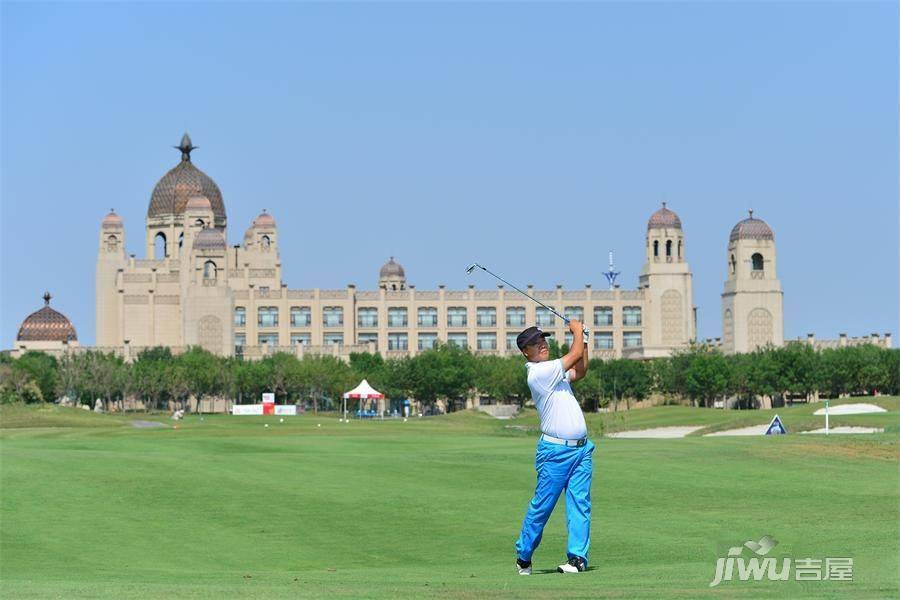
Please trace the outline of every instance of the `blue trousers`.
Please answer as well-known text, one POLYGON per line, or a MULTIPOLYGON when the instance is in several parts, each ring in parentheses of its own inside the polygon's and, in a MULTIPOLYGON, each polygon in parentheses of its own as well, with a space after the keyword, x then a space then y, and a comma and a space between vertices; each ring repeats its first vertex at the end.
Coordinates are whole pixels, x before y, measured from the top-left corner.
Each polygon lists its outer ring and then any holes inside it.
POLYGON ((518 558, 528 562, 541 541, 543 530, 563 490, 566 490, 566 509, 568 536, 567 553, 568 559, 578 555, 587 561, 590 538, 591 505, 590 492, 592 476, 592 456, 595 446, 590 440, 583 447, 569 447, 540 440, 537 447, 535 463, 537 482, 534 495, 528 507, 516 546, 518 558))

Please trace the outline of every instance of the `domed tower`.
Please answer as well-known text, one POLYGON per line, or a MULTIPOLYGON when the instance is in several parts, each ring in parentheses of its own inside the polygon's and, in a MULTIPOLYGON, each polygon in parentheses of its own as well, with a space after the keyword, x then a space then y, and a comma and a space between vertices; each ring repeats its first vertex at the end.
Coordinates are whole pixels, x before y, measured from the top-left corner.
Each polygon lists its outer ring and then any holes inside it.
POLYGON ((389 261, 384 264, 380 269, 378 287, 389 291, 406 290, 406 283, 405 272, 403 268, 399 263, 395 262, 394 257, 390 257, 389 261))
POLYGON ((254 219, 251 226, 245 234, 245 243, 248 248, 253 248, 262 253, 272 253, 273 255, 277 253, 277 229, 276 222, 273 216, 263 209, 262 213, 254 219))
POLYGON ((683 347, 696 337, 692 290, 692 274, 686 259, 685 239, 680 218, 664 204, 652 214, 647 224, 646 241, 646 259, 640 278, 640 286, 644 292, 645 302, 642 317, 644 356, 668 355, 674 349, 683 347))
POLYGON ((127 266, 127 258, 125 248, 125 236, 123 219, 111 208, 109 213, 102 219, 99 235, 98 257, 95 277, 96 341, 97 347, 106 347, 118 345, 121 338, 120 319, 110 317, 110 315, 118 315, 119 308, 117 286, 118 272, 127 266))
POLYGON ((66 316, 50 307, 51 296, 48 291, 43 296, 45 306, 31 314, 23 321, 19 329, 16 340, 17 349, 22 350, 63 351, 67 346, 78 346, 76 330, 70 321, 66 316))
POLYGON ((191 152, 198 147, 193 146, 190 137, 185 133, 179 146, 174 147, 182 152, 180 163, 170 170, 159 180, 152 193, 147 215, 146 234, 146 257, 158 259, 169 257, 175 258, 179 256, 179 242, 183 242, 183 217, 189 201, 192 197, 204 197, 209 201, 213 214, 213 221, 207 225, 217 228, 224 233, 226 226, 226 213, 221 193, 215 182, 193 164, 191 160, 191 152), (160 239, 160 246, 165 249, 164 254, 155 252, 157 239, 160 239))
POLYGON ((722 296, 723 350, 727 353, 745 353, 767 345, 781 346, 784 340, 783 319, 783 294, 776 270, 776 251, 773 231, 765 221, 754 217, 751 209, 748 217, 735 225, 730 234, 727 252, 727 275, 722 296))
POLYGON ((182 232, 179 234, 177 256, 182 256, 187 257, 184 253, 185 249, 190 250, 193 246, 194 239, 204 228, 213 228, 214 218, 214 212, 212 208, 211 202, 206 196, 192 196, 186 203, 182 219, 182 232))
MULTIPOLYGON (((207 226, 190 235, 191 243, 189 254, 181 259, 181 270, 188 278, 182 280, 185 289, 183 304, 183 329, 185 346, 198 345, 215 354, 229 355, 232 348, 232 331, 230 319, 233 309, 233 293, 228 284, 229 269, 226 240, 222 231, 212 226, 207 226)), ((198 199, 195 210, 202 211, 201 203, 198 199)))

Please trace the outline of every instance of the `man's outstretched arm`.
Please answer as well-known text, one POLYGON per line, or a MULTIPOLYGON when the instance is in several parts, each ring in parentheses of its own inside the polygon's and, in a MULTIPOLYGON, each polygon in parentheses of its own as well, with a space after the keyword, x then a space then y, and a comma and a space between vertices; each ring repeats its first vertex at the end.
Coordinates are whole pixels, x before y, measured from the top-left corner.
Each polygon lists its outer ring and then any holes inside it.
POLYGON ((575 369, 577 375, 579 368, 584 368, 584 363, 586 359, 585 344, 574 341, 583 339, 583 324, 574 319, 569 322, 569 328, 573 335, 573 342, 572 347, 566 355, 561 358, 564 370, 575 369))

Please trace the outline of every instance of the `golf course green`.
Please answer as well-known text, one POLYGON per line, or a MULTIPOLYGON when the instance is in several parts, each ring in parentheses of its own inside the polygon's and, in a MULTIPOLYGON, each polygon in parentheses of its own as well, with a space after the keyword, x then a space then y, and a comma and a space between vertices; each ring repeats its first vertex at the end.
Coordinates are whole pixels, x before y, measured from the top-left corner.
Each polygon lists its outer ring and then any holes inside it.
POLYGON ((886 429, 884 433, 851 435, 797 435, 793 431, 823 426, 822 418, 811 416, 817 405, 766 411, 730 411, 669 406, 587 417, 596 443, 590 571, 576 575, 559 575, 554 568, 565 559, 565 512, 560 504, 548 525, 530 577, 515 575, 513 544, 533 488, 537 418, 533 410, 508 421, 469 411, 440 417, 342 423, 335 416, 247 417, 190 415, 176 426, 163 415, 103 415, 52 406, 3 406, 0 415, 0 598, 385 598, 408 597, 487 598, 885 598, 898 596, 900 398, 867 398, 889 412, 832 418, 832 425, 867 425, 886 429), (768 534, 779 541, 769 556, 790 559, 852 557, 853 581, 777 581, 727 581, 710 588, 717 562, 731 548, 768 534), (703 437, 702 432, 680 439, 617 439, 600 437, 601 430, 699 424, 711 431, 766 422, 776 411, 785 419, 789 436, 703 437), (134 427, 135 420, 160 422, 160 427, 134 427))

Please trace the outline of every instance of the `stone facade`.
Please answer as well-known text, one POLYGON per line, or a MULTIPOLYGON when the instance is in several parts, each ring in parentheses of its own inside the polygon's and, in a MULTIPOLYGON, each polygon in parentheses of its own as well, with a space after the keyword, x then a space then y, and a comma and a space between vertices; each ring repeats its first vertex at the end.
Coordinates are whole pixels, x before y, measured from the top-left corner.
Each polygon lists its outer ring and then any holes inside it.
MULTIPOLYGON (((145 229, 146 259, 126 255, 124 222, 113 211, 101 222, 96 276, 97 346, 131 355, 143 348, 161 345, 177 350, 196 344, 218 354, 255 358, 277 351, 345 355, 355 351, 376 351, 387 357, 414 354, 439 342, 465 345, 482 355, 516 353, 515 335, 533 323, 553 332, 560 342, 570 341, 563 322, 517 293, 501 286, 495 289, 419 290, 407 283, 405 270, 392 257, 381 269, 376 290, 358 290, 353 284, 344 289, 290 289, 283 283, 276 220, 265 211, 254 220, 239 245, 228 246, 225 207, 218 186, 191 163, 192 144, 186 135, 181 144, 182 161, 162 178, 152 193, 145 229)), ((593 330, 592 356, 645 358, 665 355, 690 343, 696 332, 691 273, 685 258, 685 241, 680 219, 664 205, 648 221, 645 263, 637 290, 612 289, 538 290, 528 285, 528 293, 567 315, 582 319, 593 330)))

